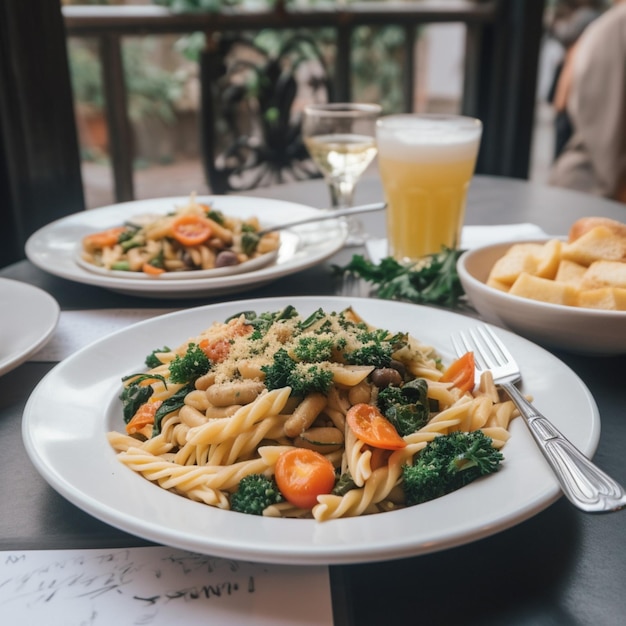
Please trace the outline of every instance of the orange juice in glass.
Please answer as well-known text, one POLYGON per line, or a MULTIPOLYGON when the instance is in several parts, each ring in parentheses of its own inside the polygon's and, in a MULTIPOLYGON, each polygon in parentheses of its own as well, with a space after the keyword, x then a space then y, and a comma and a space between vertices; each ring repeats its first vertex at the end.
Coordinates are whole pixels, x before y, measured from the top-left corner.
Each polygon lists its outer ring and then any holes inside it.
POLYGON ((399 114, 380 118, 377 123, 378 163, 387 204, 387 228, 389 255, 403 263, 413 263, 425 255, 440 252, 443 246, 454 248, 459 246, 468 188, 473 175, 482 131, 482 124, 478 119, 456 115, 427 115, 399 114))

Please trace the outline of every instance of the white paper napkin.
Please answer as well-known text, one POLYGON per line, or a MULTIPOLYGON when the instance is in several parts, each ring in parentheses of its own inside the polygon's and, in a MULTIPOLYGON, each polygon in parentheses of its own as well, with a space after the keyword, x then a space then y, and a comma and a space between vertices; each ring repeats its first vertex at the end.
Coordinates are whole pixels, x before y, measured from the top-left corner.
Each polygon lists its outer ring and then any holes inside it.
MULTIPOLYGON (((527 239, 547 237, 546 233, 537 225, 529 223, 482 226, 463 226, 461 248, 469 249, 502 241, 527 239)), ((366 242, 366 246, 371 262, 378 263, 383 258, 388 256, 387 247, 387 238, 383 239, 371 239, 366 242)))

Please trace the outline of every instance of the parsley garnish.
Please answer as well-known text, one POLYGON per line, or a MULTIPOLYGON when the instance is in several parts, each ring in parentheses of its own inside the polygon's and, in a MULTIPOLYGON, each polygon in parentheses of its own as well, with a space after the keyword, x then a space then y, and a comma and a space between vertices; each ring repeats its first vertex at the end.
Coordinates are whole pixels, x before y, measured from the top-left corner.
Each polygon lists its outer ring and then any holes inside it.
POLYGON ((401 264, 391 257, 386 257, 377 264, 367 260, 362 255, 353 255, 352 259, 346 266, 333 266, 334 274, 339 275, 351 272, 375 286, 374 294, 382 299, 405 300, 420 304, 434 304, 454 308, 460 307, 464 292, 456 268, 456 263, 463 250, 449 249, 444 247, 440 253, 430 255, 417 265, 407 266, 401 264))

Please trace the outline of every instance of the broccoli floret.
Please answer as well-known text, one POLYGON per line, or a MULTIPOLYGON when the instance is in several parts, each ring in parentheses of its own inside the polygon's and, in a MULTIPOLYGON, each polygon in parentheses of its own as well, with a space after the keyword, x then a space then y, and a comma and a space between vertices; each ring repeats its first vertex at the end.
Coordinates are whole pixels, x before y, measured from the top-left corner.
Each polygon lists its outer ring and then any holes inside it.
POLYGON ((170 381, 174 383, 188 383, 192 382, 209 371, 211 367, 211 361, 197 344, 189 343, 186 353, 183 357, 177 356, 169 363, 170 381))
POLYGON ((225 217, 222 211, 211 209, 207 211, 207 217, 211 219, 223 227, 225 224, 225 217))
POLYGON ((460 488, 480 477, 497 471, 504 456, 492 444, 492 439, 479 430, 468 433, 459 432, 438 436, 432 441, 417 455, 413 466, 403 466, 403 480, 406 504, 413 505, 437 498, 460 488))
POLYGON ((325 393, 329 390, 333 379, 332 371, 315 364, 298 363, 291 358, 285 349, 281 348, 274 355, 272 364, 261 366, 262 370, 265 374, 265 384, 269 391, 288 386, 292 389, 291 395, 302 397, 313 391, 325 393))
POLYGON ((274 312, 265 312, 258 315, 253 311, 243 311, 226 319, 226 322, 243 315, 245 319, 245 323, 253 327, 253 331, 250 335, 250 340, 255 340, 263 338, 275 321, 290 319, 298 315, 297 310, 290 304, 280 311, 274 312))
POLYGON ((241 237, 241 248, 244 254, 248 256, 252 256, 256 250, 260 241, 259 235, 255 232, 247 231, 243 231, 241 237))
POLYGON ((428 386, 425 379, 415 379, 405 384, 401 387, 390 386, 381 390, 378 395, 377 404, 384 416, 393 424, 400 435, 405 436, 415 432, 426 424, 430 416, 429 401, 427 396, 428 386))
POLYGON ((158 348, 154 350, 146 357, 145 362, 146 366, 150 368, 154 368, 163 364, 156 355, 157 353, 170 352, 171 350, 169 347, 165 346, 162 348, 158 348))
POLYGON ((264 509, 271 505, 283 501, 283 497, 278 488, 274 479, 266 477, 262 474, 253 474, 243 477, 239 483, 237 491, 232 494, 230 501, 232 510, 253 515, 262 515, 264 509))
POLYGON ((404 333, 398 333, 390 336, 386 330, 378 329, 376 330, 359 333, 358 338, 362 346, 344 355, 345 359, 349 364, 360 365, 373 365, 380 368, 389 366, 393 354, 407 343, 407 335, 404 333))
POLYGON ((315 336, 301 336, 298 341, 293 350, 294 354, 299 360, 310 363, 317 363, 331 360, 333 349, 333 341, 330 339, 325 339, 315 336))

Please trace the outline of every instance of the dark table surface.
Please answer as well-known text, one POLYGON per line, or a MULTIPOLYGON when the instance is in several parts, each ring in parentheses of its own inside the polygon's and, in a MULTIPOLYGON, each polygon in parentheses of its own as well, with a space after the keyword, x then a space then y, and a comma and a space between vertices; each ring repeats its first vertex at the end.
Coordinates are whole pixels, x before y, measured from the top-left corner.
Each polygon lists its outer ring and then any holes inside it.
MULTIPOLYGON (((611 625, 626 624, 626 512, 592 516, 578 511, 563 497, 547 509, 514 527, 468 545, 403 560, 330 567, 335 624, 404 624, 611 625)), ((100 522, 66 501, 47 484, 28 460, 21 438, 21 417, 25 403, 36 384, 55 364, 28 361, 0 378, 0 454, 5 479, 0 482, 0 549, 103 548, 147 545, 144 541, 100 522)), ((552 236, 566 234, 572 222, 581 217, 594 215, 626 220, 626 206, 586 195, 512 179, 476 177, 470 190, 466 224, 536 223, 552 236)), ((622 380, 626 369, 626 356, 591 357, 555 352, 587 385, 599 405, 602 433, 594 461, 621 483, 626 485, 626 391, 622 380)), ((54 295, 63 310, 75 309, 185 307, 219 301, 226 297, 180 301, 135 298, 56 278, 23 261, 0 270, 0 276, 36 285, 54 295)), ((334 294, 336 284, 330 273, 330 263, 345 263, 359 248, 345 248, 324 264, 229 298, 334 294)), ((327 189, 320 180, 256 190, 249 195, 278 198, 321 207, 328 203, 327 189)), ((383 198, 376 176, 363 178, 357 190, 356 202, 373 202, 383 198)), ((371 214, 362 218, 369 232, 384 236, 383 214, 371 214)))

